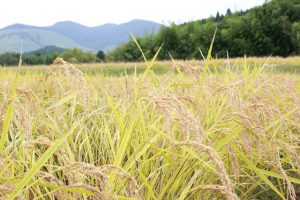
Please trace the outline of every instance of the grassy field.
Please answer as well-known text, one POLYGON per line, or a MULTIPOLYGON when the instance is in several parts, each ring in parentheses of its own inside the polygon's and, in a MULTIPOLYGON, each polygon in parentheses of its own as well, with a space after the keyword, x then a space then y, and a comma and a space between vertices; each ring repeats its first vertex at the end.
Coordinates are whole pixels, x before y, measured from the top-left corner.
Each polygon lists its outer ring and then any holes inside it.
POLYGON ((74 66, 61 60, 57 60, 55 65, 17 68, 0 68, 0 199, 118 199, 122 200, 139 199, 159 200, 188 199, 295 199, 300 187, 300 56, 290 58, 265 58, 215 59, 208 61, 183 61, 146 63, 105 63, 74 66))
MULTIPOLYGON (((145 63, 139 62, 133 63, 129 62, 127 63, 106 63, 84 64, 76 64, 75 66, 79 69, 86 75, 97 75, 101 74, 105 76, 124 76, 125 74, 130 75, 134 74, 136 69, 137 74, 143 73, 146 67, 145 63)), ((290 57, 286 58, 278 57, 260 57, 262 58, 252 57, 246 59, 250 68, 253 69, 254 65, 261 66, 266 63, 269 67, 269 71, 276 72, 282 72, 296 74, 300 74, 300 56, 296 57, 290 57)), ((175 63, 180 66, 187 67, 195 68, 196 67, 203 68, 205 61, 201 60, 189 60, 185 61, 181 60, 174 61, 156 61, 152 69, 157 75, 165 74, 169 73, 175 63)), ((20 73, 24 74, 26 73, 33 74, 46 74, 49 66, 41 66, 23 66, 20 73)), ((235 58, 230 60, 226 59, 214 59, 213 62, 214 63, 210 66, 213 71, 213 64, 221 66, 231 65, 233 68, 236 63, 242 63, 244 58, 235 58)), ((1 71, 13 71, 18 69, 16 68, 7 67, 5 68, 0 68, 1 71)))

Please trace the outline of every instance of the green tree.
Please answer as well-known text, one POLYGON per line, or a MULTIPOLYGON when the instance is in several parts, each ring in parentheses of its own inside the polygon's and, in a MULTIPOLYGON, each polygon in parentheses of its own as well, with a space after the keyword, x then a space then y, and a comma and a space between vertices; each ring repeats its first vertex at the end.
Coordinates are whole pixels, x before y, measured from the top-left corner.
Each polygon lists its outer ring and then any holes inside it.
POLYGON ((231 10, 230 9, 229 7, 226 12, 226 16, 231 16, 232 14, 231 10))
POLYGON ((80 49, 74 48, 72 49, 68 49, 64 51, 61 55, 61 57, 65 59, 67 61, 73 63, 94 63, 98 60, 97 59, 96 55, 92 52, 86 52, 80 49))
POLYGON ((300 54, 300 22, 294 22, 292 26, 292 38, 294 49, 294 53, 296 54, 300 54))
POLYGON ((216 17, 215 17, 218 22, 221 18, 220 15, 220 14, 221 13, 217 12, 216 17))
POLYGON ((18 65, 19 61, 20 54, 16 53, 5 53, 1 55, 0 56, 0 65, 3 66, 14 66, 18 65))
POLYGON ((170 59, 169 54, 170 53, 173 57, 177 57, 177 52, 176 50, 178 47, 179 40, 177 32, 177 25, 173 24, 169 27, 166 27, 161 29, 161 30, 158 34, 158 44, 164 44, 163 50, 161 52, 158 57, 160 58, 158 59, 170 59))
POLYGON ((104 51, 100 50, 99 50, 96 55, 97 57, 101 62, 105 61, 106 57, 104 51))

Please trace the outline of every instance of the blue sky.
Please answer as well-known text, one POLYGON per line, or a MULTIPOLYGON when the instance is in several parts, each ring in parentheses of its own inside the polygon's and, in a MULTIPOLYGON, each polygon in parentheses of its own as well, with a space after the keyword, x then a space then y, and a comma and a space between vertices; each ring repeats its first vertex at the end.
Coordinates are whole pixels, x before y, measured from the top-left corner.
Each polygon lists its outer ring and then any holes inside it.
POLYGON ((171 22, 180 23, 193 20, 205 18, 216 14, 218 10, 221 13, 226 13, 227 8, 229 8, 233 11, 238 10, 244 10, 258 5, 262 5, 266 0, 179 0, 150 0, 146 1, 142 0, 108 0, 104 1, 98 0, 28 0, 4 0, 1 2, 0 21, 0 28, 15 23, 20 23, 41 26, 48 26, 54 24, 55 22, 68 20, 77 22, 89 26, 94 26, 106 23, 117 23, 117 24, 129 21, 133 19, 141 19, 150 20, 167 25, 171 22))

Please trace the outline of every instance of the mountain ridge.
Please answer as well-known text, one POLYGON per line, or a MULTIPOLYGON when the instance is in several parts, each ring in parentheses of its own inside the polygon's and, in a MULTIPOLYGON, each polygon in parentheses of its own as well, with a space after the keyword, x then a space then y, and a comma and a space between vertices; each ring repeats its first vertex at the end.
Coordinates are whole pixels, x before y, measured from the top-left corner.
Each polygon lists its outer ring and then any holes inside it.
POLYGON ((51 45, 63 48, 71 48, 75 47, 93 51, 104 50, 106 51, 115 47, 122 43, 127 43, 130 39, 128 32, 130 32, 138 37, 143 36, 146 34, 156 34, 162 25, 152 21, 135 19, 128 22, 119 24, 108 23, 97 26, 89 27, 73 21, 61 21, 49 26, 35 26, 17 23, 5 27, 0 30, 0 53, 8 52, 12 51, 13 52, 17 51, 17 46, 20 46, 26 43, 24 51, 29 52, 51 45), (53 41, 49 43, 50 37, 53 34, 59 41, 53 41))

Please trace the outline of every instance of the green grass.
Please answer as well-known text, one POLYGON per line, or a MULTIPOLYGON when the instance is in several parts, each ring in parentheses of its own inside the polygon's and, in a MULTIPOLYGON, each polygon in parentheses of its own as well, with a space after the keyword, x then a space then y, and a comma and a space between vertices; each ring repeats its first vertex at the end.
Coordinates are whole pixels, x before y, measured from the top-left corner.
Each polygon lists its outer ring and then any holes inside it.
POLYGON ((251 58, 228 60, 211 60, 205 64, 199 61, 189 61, 159 62, 147 60, 145 64, 138 63, 90 64, 86 66, 80 65, 75 68, 65 63, 56 67, 22 67, 17 77, 15 68, 2 68, 0 76, 0 199, 152 199, 274 199, 294 199, 294 192, 300 190, 300 147, 300 75, 288 70, 275 71, 267 63, 276 63, 282 69, 297 66, 299 57, 285 59, 272 58, 265 64, 267 59, 251 58))

